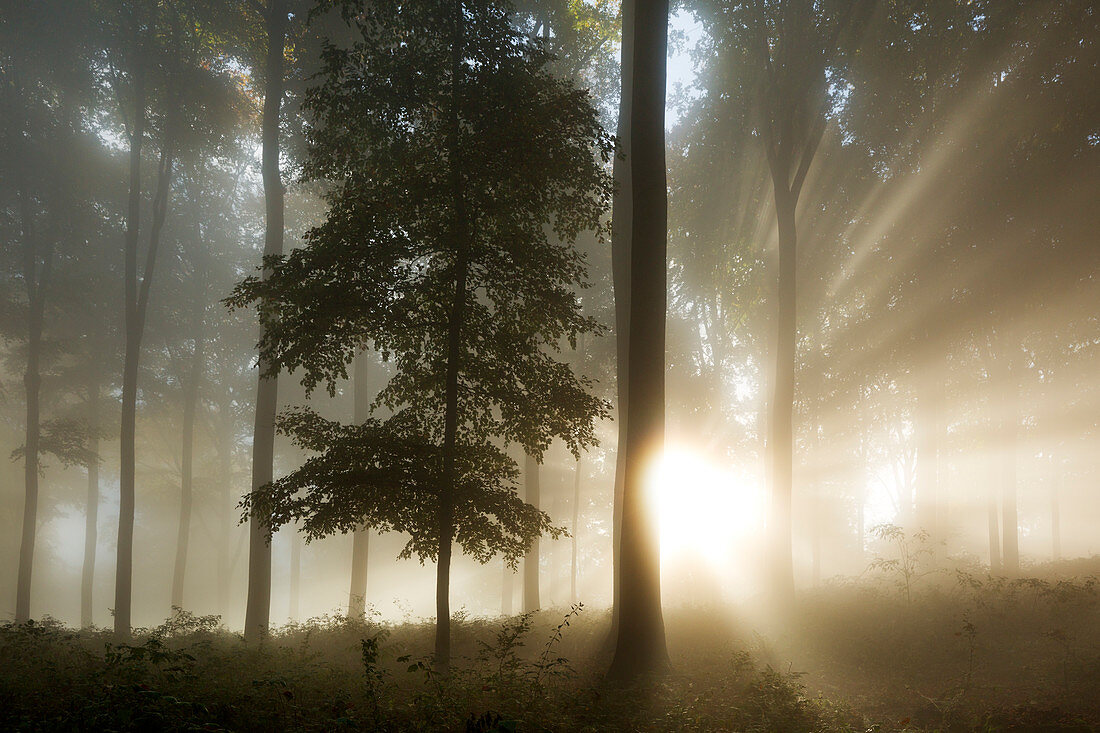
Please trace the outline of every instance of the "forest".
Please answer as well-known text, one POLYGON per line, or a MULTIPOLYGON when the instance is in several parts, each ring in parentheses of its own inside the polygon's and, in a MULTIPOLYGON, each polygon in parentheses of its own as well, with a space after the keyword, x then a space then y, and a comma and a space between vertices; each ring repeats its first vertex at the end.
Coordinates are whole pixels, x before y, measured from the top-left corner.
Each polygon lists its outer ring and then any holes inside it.
POLYGON ((0 0, 0 731, 729 731, 762 732, 1100 731, 1100 70, 1100 6, 1093 0, 0 0))

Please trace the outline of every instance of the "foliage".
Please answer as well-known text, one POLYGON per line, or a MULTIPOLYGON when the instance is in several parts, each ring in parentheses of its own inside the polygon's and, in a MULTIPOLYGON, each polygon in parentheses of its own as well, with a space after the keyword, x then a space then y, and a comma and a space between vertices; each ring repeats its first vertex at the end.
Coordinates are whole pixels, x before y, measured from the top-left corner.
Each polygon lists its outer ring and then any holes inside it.
POLYGON ((930 543, 930 534, 923 529, 909 535, 901 526, 885 523, 870 528, 871 535, 891 548, 892 557, 879 556, 872 560, 869 569, 881 572, 895 579, 900 589, 904 591, 907 601, 912 602, 913 587, 916 582, 927 576, 941 571, 935 564, 935 546, 930 543))
POLYGON ((516 466, 499 444, 516 443, 539 458, 553 439, 561 439, 576 453, 594 443, 593 420, 606 414, 607 404, 591 394, 590 382, 553 357, 562 344, 598 327, 581 313, 576 289, 583 285, 586 264, 571 244, 583 230, 601 231, 611 191, 606 165, 612 150, 588 95, 548 72, 552 58, 539 43, 514 28, 507 7, 494 2, 348 3, 337 5, 351 35, 350 45, 325 44, 318 84, 307 93, 304 106, 312 118, 306 177, 331 182, 328 219, 307 234, 305 247, 266 263, 270 275, 245 279, 227 302, 236 307, 258 302, 278 315, 259 345, 272 369, 299 370, 307 392, 324 383, 332 395, 348 364, 367 343, 396 365, 394 374, 374 402, 391 410, 392 417, 351 427, 323 419, 308 410, 294 410, 280 419, 280 429, 316 455, 302 469, 252 495, 245 508, 270 516, 273 528, 298 518, 312 538, 364 524, 411 535, 404 554, 432 560, 439 553, 442 495, 454 503, 455 539, 465 552, 483 561, 499 552, 514 563, 535 535, 552 530, 548 519, 515 497, 516 466), (457 381, 455 405, 448 402, 451 373, 457 381))

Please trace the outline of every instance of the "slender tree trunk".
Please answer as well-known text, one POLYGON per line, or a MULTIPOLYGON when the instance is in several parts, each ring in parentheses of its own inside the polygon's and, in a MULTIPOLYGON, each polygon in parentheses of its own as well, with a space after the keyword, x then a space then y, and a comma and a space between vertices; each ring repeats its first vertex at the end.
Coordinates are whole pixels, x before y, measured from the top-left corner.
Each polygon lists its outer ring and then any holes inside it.
POLYGON ((613 162, 613 175, 615 186, 612 205, 612 274, 615 308, 617 432, 615 474, 613 492, 612 545, 613 573, 613 595, 611 627, 605 644, 608 654, 613 651, 617 636, 621 583, 621 529, 623 492, 625 473, 628 404, 627 395, 629 344, 631 239, 632 211, 630 137, 631 93, 634 40, 634 0, 622 0, 622 35, 620 65, 621 88, 617 130, 617 154, 613 162))
POLYGON ((1003 572, 1010 577, 1018 577, 1020 573, 1018 534, 1017 487, 1017 451, 1019 416, 1018 399, 1019 381, 1015 370, 1010 367, 1006 370, 1008 381, 1001 390, 1004 400, 1001 449, 1002 473, 1002 552, 1003 572))
MULTIPOLYGON (((133 118, 130 137, 129 169, 129 189, 125 239, 125 296, 124 329, 126 345, 124 358, 120 436, 120 508, 116 563, 114 629, 116 636, 124 639, 130 636, 130 613, 135 475, 135 432, 137 376, 137 351, 132 347, 137 323, 138 284, 137 279, 137 255, 140 219, 141 185, 141 150, 144 142, 145 116, 145 70, 139 52, 133 73, 133 118)), ((139 46, 139 41, 135 40, 135 51, 139 46)))
POLYGON ((995 492, 991 490, 988 500, 988 527, 990 554, 990 570, 991 574, 998 574, 1003 572, 1000 550, 1000 540, 999 517, 997 497, 995 492))
POLYGON ((91 377, 88 388, 89 412, 88 420, 90 433, 89 446, 89 459, 86 465, 88 483, 87 488, 85 536, 81 588, 81 628, 88 629, 94 624, 93 601, 94 577, 96 560, 98 528, 99 480, 99 411, 100 385, 97 377, 91 377))
POLYGON ((447 675, 450 669, 450 626, 449 585, 454 527, 455 458, 459 420, 458 394, 463 352, 463 333, 467 294, 468 261, 470 232, 461 159, 459 105, 464 67, 464 14, 462 0, 453 0, 452 20, 451 99, 449 140, 450 168, 450 183, 454 209, 453 240, 455 246, 454 295, 448 323, 448 341, 445 371, 445 403, 442 477, 437 512, 438 539, 436 611, 435 666, 439 673, 447 675))
MULTIPOLYGON (((935 533, 937 478, 937 418, 936 413, 939 407, 934 400, 933 384, 922 379, 922 384, 918 384, 914 425, 917 448, 916 503, 915 511, 917 528, 935 533)), ((932 379, 939 379, 942 375, 936 374, 932 379)))
POLYGON ((232 532, 234 507, 231 501, 232 467, 231 457, 233 437, 231 418, 226 417, 230 408, 227 404, 222 403, 222 419, 226 421, 227 429, 220 431, 217 449, 218 473, 218 508, 217 515, 218 536, 216 550, 217 574, 217 609, 224 619, 228 614, 229 597, 230 563, 229 552, 232 532))
POLYGON ((822 550, 822 524, 824 520, 824 503, 822 493, 823 489, 821 480, 816 480, 813 485, 813 499, 814 513, 810 521, 811 544, 812 550, 812 583, 815 588, 820 586, 821 578, 822 550))
MULTIPOLYGON (((366 607, 366 590, 368 570, 369 528, 365 524, 353 532, 352 560, 348 612, 349 617, 358 618, 364 616, 366 607)), ((369 418, 370 407, 368 355, 364 350, 356 358, 354 364, 354 408, 353 419, 356 424, 361 424, 369 418)))
POLYGON ((582 467, 582 459, 577 459, 575 467, 574 487, 572 508, 573 512, 571 526, 571 561, 570 584, 570 603, 575 605, 578 601, 578 553, 580 508, 582 467))
POLYGON ((633 64, 630 131, 632 216, 631 235, 627 438, 620 547, 620 595, 617 641, 608 677, 623 680, 669 669, 661 604, 659 535, 644 491, 648 475, 664 448, 665 353, 667 209, 664 126, 668 8, 668 0, 639 0, 635 3, 633 64))
POLYGON ((1061 488, 1064 478, 1064 470, 1059 460, 1056 471, 1052 474, 1051 507, 1052 560, 1057 561, 1062 559, 1060 508, 1060 498, 1061 488))
MULTIPOLYGON (((265 15, 267 36, 266 83, 262 125, 262 173, 265 201, 265 257, 281 255, 283 250, 284 226, 284 189, 279 166, 280 109, 284 91, 284 57, 287 14, 284 0, 269 0, 265 15)), ((248 584, 244 633, 247 640, 255 642, 267 636, 270 621, 271 571, 270 520, 253 512, 249 518, 249 547, 248 584)), ((254 434, 251 490, 255 491, 273 481, 274 464, 275 419, 278 405, 277 380, 270 363, 261 356, 259 367, 254 434)), ((264 278, 271 273, 265 269, 264 278)))
MULTIPOLYGON (((537 535, 528 546, 523 565, 524 572, 523 583, 523 613, 530 613, 540 609, 540 539, 537 535)), ((527 503, 537 508, 541 508, 539 473, 539 462, 533 457, 528 454, 525 458, 524 471, 525 499, 527 503)))
POLYGON ((27 336, 27 362, 23 380, 26 394, 26 413, 24 459, 25 496, 17 584, 16 623, 24 623, 30 619, 30 603, 34 554, 36 538, 39 483, 40 397, 41 383, 40 366, 45 295, 52 263, 52 247, 46 247, 45 253, 40 253, 35 233, 33 208, 23 171, 18 171, 18 182, 22 236, 23 277, 28 301, 27 336), (44 254, 42 265, 39 269, 40 254, 44 254))
POLYGON ((291 554, 290 561, 289 606, 288 612, 291 620, 298 620, 300 615, 300 585, 301 563, 301 541, 297 530, 290 533, 291 554))
POLYGON ((793 484, 793 440, 794 383, 796 332, 796 266, 797 238, 795 224, 796 200, 780 181, 776 181, 774 190, 778 225, 778 312, 776 336, 776 356, 772 406, 769 423, 770 456, 772 461, 772 486, 770 522, 773 593, 780 606, 789 607, 794 597, 791 515, 793 484))
POLYGON ((501 608, 503 616, 513 616, 514 581, 515 571, 509 565, 507 560, 503 560, 502 585, 502 603, 501 608))
POLYGON ((181 499, 171 597, 171 607, 176 608, 183 608, 183 592, 188 557, 190 532, 193 504, 194 425, 198 399, 199 385, 205 365, 204 354, 204 337, 201 315, 195 341, 195 350, 192 357, 191 373, 188 378, 184 393, 184 409, 182 429, 181 470, 181 499))

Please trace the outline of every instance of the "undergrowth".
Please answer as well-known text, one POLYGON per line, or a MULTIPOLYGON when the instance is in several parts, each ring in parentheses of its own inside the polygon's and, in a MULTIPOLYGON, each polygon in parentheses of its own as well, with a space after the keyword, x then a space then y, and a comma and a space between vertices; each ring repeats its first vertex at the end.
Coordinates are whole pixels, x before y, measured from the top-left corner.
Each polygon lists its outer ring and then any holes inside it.
POLYGON ((262 645, 249 645, 211 618, 178 610, 157 628, 138 630, 130 644, 117 644, 107 630, 74 631, 49 618, 21 625, 0 624, 0 731, 271 731, 408 730, 499 731, 717 730, 801 733, 816 731, 901 731, 1100 730, 1100 592, 1094 580, 1051 577, 1010 580, 959 570, 901 588, 893 582, 841 582, 804 594, 798 610, 769 618, 722 609, 686 608, 666 614, 674 674, 627 687, 611 687, 601 679, 608 660, 592 652, 605 646, 609 614, 574 608, 495 620, 456 619, 452 673, 439 675, 431 663, 432 625, 425 623, 388 624, 334 614, 277 628, 262 645))

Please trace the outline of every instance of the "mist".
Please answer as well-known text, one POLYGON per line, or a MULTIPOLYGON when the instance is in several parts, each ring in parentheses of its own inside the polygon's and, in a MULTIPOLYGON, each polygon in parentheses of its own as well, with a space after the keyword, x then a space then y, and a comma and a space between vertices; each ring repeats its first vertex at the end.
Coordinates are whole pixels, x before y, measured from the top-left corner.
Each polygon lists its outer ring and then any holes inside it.
POLYGON ((0 726, 37 729, 248 730, 1093 730, 1100 725, 1100 499, 1100 15, 1092 2, 600 0, 325 0, 36 0, 4 3, 0 18, 0 484, 0 726))

